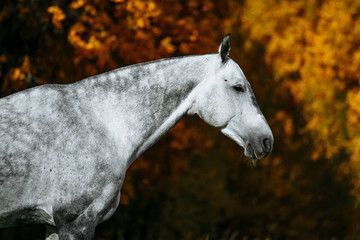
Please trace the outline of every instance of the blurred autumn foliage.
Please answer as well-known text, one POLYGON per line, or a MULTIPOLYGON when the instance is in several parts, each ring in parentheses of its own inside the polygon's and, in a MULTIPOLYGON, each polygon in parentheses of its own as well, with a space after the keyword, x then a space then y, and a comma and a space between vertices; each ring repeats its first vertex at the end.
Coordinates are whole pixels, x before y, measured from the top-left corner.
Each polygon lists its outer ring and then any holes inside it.
MULTIPOLYGON (((214 52, 225 33, 231 32, 232 56, 243 69, 252 86, 261 107, 274 133, 275 143, 273 153, 254 168, 247 167, 242 151, 237 145, 195 118, 186 118, 150 150, 134 163, 128 172, 119 208, 112 218, 98 227, 96 239, 306 239, 360 239, 360 0, 224 0, 220 1, 212 0, 75 0, 71 1, 1 0, 0 5, 0 88, 2 96, 30 87, 47 83, 70 83, 91 75, 130 64, 166 57, 214 52)), ((43 239, 44 229, 31 227, 0 230, 0 239, 43 239)))

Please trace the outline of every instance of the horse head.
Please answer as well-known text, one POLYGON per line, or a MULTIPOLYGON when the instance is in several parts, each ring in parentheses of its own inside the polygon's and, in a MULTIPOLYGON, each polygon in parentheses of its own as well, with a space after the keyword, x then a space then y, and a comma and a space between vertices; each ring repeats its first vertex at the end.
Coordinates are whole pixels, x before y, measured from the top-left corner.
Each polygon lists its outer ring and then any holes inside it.
POLYGON ((229 137, 244 148, 245 156, 252 159, 260 159, 265 157, 271 152, 274 140, 271 130, 256 101, 253 91, 243 72, 236 62, 229 57, 230 47, 229 34, 223 40, 219 48, 219 53, 214 62, 211 62, 208 70, 208 74, 197 95, 192 108, 192 113, 195 113, 208 124, 220 129, 223 134, 229 137))

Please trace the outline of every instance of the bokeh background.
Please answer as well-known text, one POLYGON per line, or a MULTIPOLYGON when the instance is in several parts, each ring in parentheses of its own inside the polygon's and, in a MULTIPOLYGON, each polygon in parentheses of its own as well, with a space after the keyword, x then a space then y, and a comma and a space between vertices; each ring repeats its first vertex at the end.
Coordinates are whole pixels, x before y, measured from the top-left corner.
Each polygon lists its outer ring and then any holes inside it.
MULTIPOLYGON (((259 104, 274 133, 275 143, 272 154, 254 167, 247 166, 243 150, 216 130, 207 126, 195 117, 187 117, 133 164, 127 174, 120 205, 114 216, 97 228, 96 239, 132 240, 149 239, 221 239, 225 240, 276 239, 360 239, 360 0, 354 0, 142 0, 0 0, 0 84, 1 96, 45 83, 70 83, 92 75, 130 64, 167 57, 215 52, 226 33, 231 33, 231 57, 239 63, 251 83, 259 104)), ((0 239, 43 239, 46 231, 40 226, 0 229, 0 239)))

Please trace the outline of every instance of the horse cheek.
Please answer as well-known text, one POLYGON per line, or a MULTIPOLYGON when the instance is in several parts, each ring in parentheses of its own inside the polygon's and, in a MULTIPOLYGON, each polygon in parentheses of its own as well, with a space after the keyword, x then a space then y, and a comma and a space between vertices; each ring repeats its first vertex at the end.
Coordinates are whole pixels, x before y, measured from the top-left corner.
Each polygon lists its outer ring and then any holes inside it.
POLYGON ((219 99, 224 99, 222 98, 218 98, 219 100, 214 102, 213 103, 212 107, 210 108, 209 119, 210 125, 217 128, 221 128, 225 127, 235 114, 235 112, 233 108, 234 107, 229 104, 229 101, 222 101, 219 99))

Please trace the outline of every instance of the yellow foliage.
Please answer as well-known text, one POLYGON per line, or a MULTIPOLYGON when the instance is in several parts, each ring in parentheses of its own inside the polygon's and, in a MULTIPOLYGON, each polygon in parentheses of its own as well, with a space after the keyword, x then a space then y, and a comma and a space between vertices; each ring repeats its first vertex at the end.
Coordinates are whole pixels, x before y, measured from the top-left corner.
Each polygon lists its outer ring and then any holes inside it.
POLYGON ((273 134, 276 136, 282 136, 282 140, 285 144, 287 146, 288 150, 292 150, 297 149, 298 145, 293 143, 291 139, 293 136, 295 130, 293 121, 292 116, 290 116, 287 112, 283 110, 279 110, 272 119, 269 119, 269 123, 272 127, 273 134))
POLYGON ((274 118, 274 122, 275 121, 281 122, 282 125, 284 130, 284 134, 281 135, 290 136, 293 134, 294 129, 292 120, 285 111, 281 110, 279 111, 278 111, 274 118))
POLYGON ((348 93, 347 97, 347 101, 349 105, 349 110, 347 116, 347 121, 351 130, 352 130, 351 133, 356 133, 356 129, 360 134, 360 91, 358 88, 357 90, 351 91, 348 93))
POLYGON ((77 0, 73 1, 70 5, 70 8, 74 9, 78 9, 82 7, 83 7, 86 2, 86 0, 77 0))
POLYGON ((29 56, 25 56, 22 64, 21 69, 23 72, 30 73, 31 71, 31 65, 29 56))
POLYGON ((67 16, 63 13, 62 9, 57 6, 51 6, 48 8, 48 12, 52 14, 53 14, 52 21, 52 22, 56 28, 60 29, 62 28, 62 24, 61 23, 66 17, 67 16))
MULTIPOLYGON (((25 80, 29 80, 25 77, 29 74, 31 74, 31 65, 29 56, 24 56, 23 62, 21 66, 22 67, 12 69, 10 72, 10 80, 12 80, 12 81, 17 83, 15 84, 21 85, 21 83, 25 80)), ((0 58, 0 64, 1 62, 1 56, 0 58)), ((6 60, 6 58, 2 59, 5 60, 6 60)))
POLYGON ((172 40, 171 37, 167 37, 163 39, 160 44, 168 53, 173 53, 175 50, 176 49, 174 45, 172 44, 171 43, 172 40))
POLYGON ((349 136, 351 140, 348 143, 348 151, 350 152, 351 158, 350 166, 347 167, 357 173, 353 179, 354 187, 354 193, 360 203, 360 88, 349 92, 347 96, 347 102, 349 106, 349 110, 347 114, 347 121, 349 132, 349 136))
POLYGON ((13 69, 11 74, 10 76, 11 80, 15 81, 24 80, 25 76, 25 75, 21 70, 20 68, 16 68, 14 69, 13 69))
MULTIPOLYGON (((360 167, 353 167, 359 165, 360 153, 360 119, 360 89, 359 85, 360 73, 360 30, 359 3, 355 1, 336 1, 328 0, 320 2, 315 0, 307 1, 298 0, 294 1, 280 0, 272 0, 254 1, 248 0, 240 17, 233 19, 233 22, 240 20, 249 38, 246 46, 251 47, 251 42, 256 41, 263 43, 266 50, 265 57, 266 63, 271 66, 276 79, 283 88, 289 89, 296 103, 301 104, 303 109, 302 115, 306 121, 304 128, 297 130, 299 134, 306 134, 311 136, 313 144, 311 156, 315 160, 319 158, 331 159, 342 151, 346 151, 350 156, 348 165, 360 179, 360 167), (352 90, 347 90, 350 85, 352 90)), ((360 180, 355 184, 360 190, 360 180)), ((279 119, 281 114, 274 117, 279 119)))
POLYGON ((153 1, 135 0, 130 0, 132 1, 127 1, 126 6, 126 10, 132 14, 127 17, 128 25, 131 29, 137 30, 138 29, 147 28, 147 29, 151 27, 150 23, 150 19, 158 17, 162 12, 153 1))

